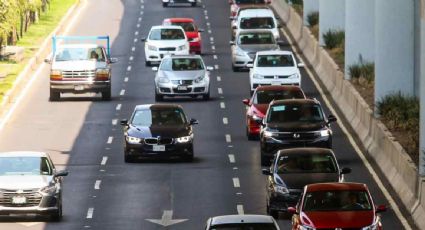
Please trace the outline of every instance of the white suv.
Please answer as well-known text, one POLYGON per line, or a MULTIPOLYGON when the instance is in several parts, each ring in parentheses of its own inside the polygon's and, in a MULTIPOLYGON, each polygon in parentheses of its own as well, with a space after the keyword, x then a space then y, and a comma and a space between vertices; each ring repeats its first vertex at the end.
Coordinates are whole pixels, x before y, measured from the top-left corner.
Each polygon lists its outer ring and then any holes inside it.
POLYGON ((233 37, 239 32, 245 30, 261 29, 262 30, 270 30, 273 34, 276 40, 280 38, 279 29, 281 26, 271 9, 246 9, 241 12, 237 18, 236 25, 232 25, 233 33, 233 37))
POLYGON ((255 88, 261 85, 294 85, 301 86, 301 75, 298 67, 304 67, 303 63, 297 63, 297 62, 292 52, 286 51, 274 50, 276 51, 263 51, 257 52, 253 64, 248 64, 247 67, 249 67, 250 84, 251 92, 255 91, 255 88))
POLYGON ((164 56, 169 55, 189 55, 189 43, 182 27, 169 25, 170 26, 153 26, 150 31, 147 38, 141 38, 145 43, 145 62, 148 67, 153 63, 159 64, 164 56))

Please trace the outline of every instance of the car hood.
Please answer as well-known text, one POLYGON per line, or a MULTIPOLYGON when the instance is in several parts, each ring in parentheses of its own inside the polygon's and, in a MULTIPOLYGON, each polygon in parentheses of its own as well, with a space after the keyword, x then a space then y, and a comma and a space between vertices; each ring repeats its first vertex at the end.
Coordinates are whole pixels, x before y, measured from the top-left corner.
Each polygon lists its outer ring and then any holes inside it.
POLYGON ((260 74, 263 75, 284 75, 288 76, 294 74, 299 73, 299 71, 297 67, 255 67, 254 69, 254 73, 260 74))
POLYGON ((175 47, 187 44, 188 42, 188 41, 184 39, 181 39, 177 40, 149 40, 148 43, 150 45, 152 45, 158 48, 173 47, 175 47))
POLYGON ((158 73, 158 77, 166 77, 170 79, 171 80, 193 80, 199 77, 199 76, 203 76, 205 75, 205 71, 204 70, 201 70, 197 71, 159 71, 158 73))
POLYGON ((269 122, 268 127, 275 130, 279 132, 299 132, 316 131, 320 130, 326 127, 326 123, 324 122, 289 122, 287 123, 270 123, 269 122))
POLYGON ((253 104, 252 106, 257 110, 263 114, 260 114, 264 116, 267 111, 267 110, 269 106, 269 104, 253 104))
POLYGON ((288 173, 284 174, 281 173, 276 175, 281 179, 288 189, 303 189, 305 185, 310 184, 316 183, 333 182, 337 182, 339 181, 339 177, 338 173, 288 173))
POLYGON ((75 60, 73 61, 53 61, 51 69, 54 70, 68 71, 85 70, 94 70, 98 68, 106 68, 108 63, 104 62, 99 62, 91 60, 75 60))
POLYGON ((24 189, 22 190, 29 189, 33 189, 42 188, 48 186, 53 179, 53 176, 41 175, 13 175, 9 176, 0 176, 0 189, 8 189, 13 190, 24 189))
POLYGON ((320 229, 325 228, 325 229, 344 228, 361 228, 373 224, 375 220, 375 215, 373 211, 341 211, 335 212, 331 211, 313 212, 301 212, 301 221, 303 224, 312 225, 316 228, 320 229))
POLYGON ((131 136, 139 138, 158 137, 158 136, 170 138, 175 138, 184 136, 188 136, 190 133, 190 127, 185 125, 171 125, 163 126, 156 125, 148 127, 142 126, 130 126, 129 130, 126 132, 131 136))
POLYGON ((254 44, 250 45, 239 45, 239 48, 246 52, 252 53, 253 52, 263 51, 270 50, 278 50, 279 48, 279 46, 275 44, 254 44))

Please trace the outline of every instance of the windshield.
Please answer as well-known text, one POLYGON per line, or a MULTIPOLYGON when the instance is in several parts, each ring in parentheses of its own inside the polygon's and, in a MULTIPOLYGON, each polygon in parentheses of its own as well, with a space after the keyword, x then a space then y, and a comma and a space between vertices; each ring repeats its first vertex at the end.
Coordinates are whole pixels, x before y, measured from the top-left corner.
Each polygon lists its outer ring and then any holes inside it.
POLYGON ((258 57, 257 66, 260 67, 293 67, 295 66, 293 57, 291 56, 293 55, 259 55, 258 57))
POLYGON ((305 195, 303 207, 304 211, 355 211, 372 210, 371 202, 368 195, 367 191, 352 191, 347 190, 343 191, 322 191, 310 192, 305 195))
POLYGON ((253 100, 254 105, 255 104, 268 104, 273 100, 292 99, 296 99, 300 98, 300 99, 304 98, 304 95, 301 90, 278 90, 280 91, 274 90, 257 90, 253 100))
POLYGON ((268 117, 267 122, 272 123, 279 123, 302 122, 312 123, 310 122, 323 122, 324 120, 323 114, 322 110, 320 106, 316 104, 294 104, 286 105, 281 104, 277 105, 271 106, 268 117))
POLYGON ((195 25, 191 22, 173 22, 172 25, 182 26, 180 27, 182 27, 184 31, 188 32, 192 32, 196 31, 196 29, 195 25))
POLYGON ((240 223, 236 224, 224 224, 211 226, 209 230, 276 230, 276 228, 274 224, 272 223, 247 223, 243 224, 240 223))
POLYGON ((277 163, 276 167, 277 167, 276 171, 278 174, 295 173, 336 173, 337 171, 336 163, 334 157, 331 155, 322 155, 300 154, 293 154, 289 155, 284 155, 280 157, 277 163))
POLYGON ((240 22, 240 28, 245 29, 273 29, 274 27, 274 22, 272 17, 254 17, 252 18, 242 18, 240 22))
POLYGON ((99 47, 95 48, 79 48, 75 47, 77 48, 61 48, 56 51, 55 57, 55 61, 64 61, 85 60, 92 60, 105 62, 105 56, 102 48, 99 47))
POLYGON ((239 35, 239 44, 243 45, 258 44, 275 44, 275 41, 273 36, 272 33, 244 33, 239 35))
POLYGON ((265 0, 235 0, 236 4, 265 4, 265 0))
POLYGON ((52 175, 53 171, 52 167, 49 162, 49 160, 45 157, 0 157, 0 176, 19 175, 52 175))
POLYGON ((179 29, 155 29, 151 31, 149 38, 151 40, 176 40, 185 39, 185 36, 183 30, 179 29))
POLYGON ((182 110, 177 108, 165 109, 155 109, 149 110, 151 109, 140 110, 136 110, 132 118, 131 124, 135 126, 143 126, 168 125, 181 125, 187 123, 186 118, 182 110))

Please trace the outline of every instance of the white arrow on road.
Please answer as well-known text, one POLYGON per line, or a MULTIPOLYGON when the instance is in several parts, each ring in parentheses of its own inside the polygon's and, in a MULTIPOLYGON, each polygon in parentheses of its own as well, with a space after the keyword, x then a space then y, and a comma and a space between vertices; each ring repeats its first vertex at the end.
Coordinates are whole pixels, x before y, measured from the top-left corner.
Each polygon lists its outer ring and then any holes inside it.
POLYGON ((145 219, 148 221, 165 227, 179 223, 189 220, 187 219, 172 219, 173 213, 173 211, 171 210, 164 210, 163 214, 161 219, 145 219))

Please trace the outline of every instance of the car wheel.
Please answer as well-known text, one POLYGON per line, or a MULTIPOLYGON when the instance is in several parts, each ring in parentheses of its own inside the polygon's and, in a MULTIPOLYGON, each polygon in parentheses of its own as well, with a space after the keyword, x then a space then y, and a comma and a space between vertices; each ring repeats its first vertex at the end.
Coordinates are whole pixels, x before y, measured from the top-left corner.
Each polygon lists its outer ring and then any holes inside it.
POLYGON ((126 153, 125 152, 124 159, 125 163, 133 163, 134 162, 134 158, 128 154, 126 153))
POLYGON ((193 7, 196 7, 196 4, 198 3, 195 2, 191 3, 192 8, 193 7))
POLYGON ((270 159, 268 157, 261 155, 261 166, 270 166, 270 159))
POLYGON ((50 91, 50 95, 49 100, 52 101, 56 101, 60 100, 60 92, 58 92, 50 91))
POLYGON ((192 154, 184 156, 184 161, 189 162, 193 162, 194 157, 193 152, 192 154))
POLYGON ((151 62, 149 61, 145 61, 145 66, 149 66, 147 67, 151 66, 151 62))
POLYGON ((246 133, 248 140, 253 141, 251 140, 256 140, 257 138, 257 136, 253 134, 249 133, 248 126, 246 129, 246 133))
POLYGON ((201 51, 197 51, 195 52, 197 55, 201 55, 203 53, 201 51))
POLYGON ((164 96, 157 93, 155 93, 155 101, 158 102, 163 101, 164 97, 164 96))
POLYGON ((57 210, 57 211, 52 214, 51 213, 50 219, 53 221, 59 221, 61 220, 63 216, 62 207, 62 203, 60 200, 59 206, 57 210))
POLYGON ((102 100, 106 101, 110 101, 111 99, 111 89, 107 90, 109 91, 105 91, 101 93, 102 95, 102 100))
POLYGON ((168 3, 164 2, 162 3, 163 7, 167 7, 168 5, 168 3))
POLYGON ((269 215, 276 219, 276 221, 279 217, 279 212, 277 210, 273 210, 269 208, 268 212, 268 216, 269 215))
POLYGON ((239 72, 240 71, 239 67, 237 67, 233 65, 232 64, 232 68, 233 72, 239 72))
POLYGON ((210 92, 208 92, 208 93, 203 95, 203 100, 209 100, 210 98, 210 92))

